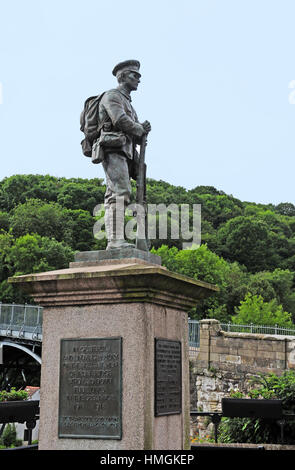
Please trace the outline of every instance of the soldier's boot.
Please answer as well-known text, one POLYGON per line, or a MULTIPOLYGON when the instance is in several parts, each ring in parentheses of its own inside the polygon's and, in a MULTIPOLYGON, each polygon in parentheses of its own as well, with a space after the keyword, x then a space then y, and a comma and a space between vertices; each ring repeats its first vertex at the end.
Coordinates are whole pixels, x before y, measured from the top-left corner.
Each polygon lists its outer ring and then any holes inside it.
POLYGON ((125 240, 124 235, 124 223, 125 207, 118 206, 114 203, 108 206, 105 211, 105 225, 107 236, 108 243, 106 249, 107 250, 124 248, 135 247, 135 245, 129 243, 125 240))

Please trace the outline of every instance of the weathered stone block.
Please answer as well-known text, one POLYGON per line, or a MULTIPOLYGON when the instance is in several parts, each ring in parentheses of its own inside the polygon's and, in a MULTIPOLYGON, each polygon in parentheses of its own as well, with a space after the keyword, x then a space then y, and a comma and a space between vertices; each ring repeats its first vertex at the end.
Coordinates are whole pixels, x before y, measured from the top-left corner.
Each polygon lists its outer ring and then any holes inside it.
POLYGON ((219 362, 220 360, 220 355, 215 353, 212 353, 211 351, 210 356, 210 363, 213 362, 219 362))
POLYGON ((273 351, 273 350, 275 346, 272 341, 262 340, 260 341, 258 341, 258 351, 269 351, 269 352, 273 351))

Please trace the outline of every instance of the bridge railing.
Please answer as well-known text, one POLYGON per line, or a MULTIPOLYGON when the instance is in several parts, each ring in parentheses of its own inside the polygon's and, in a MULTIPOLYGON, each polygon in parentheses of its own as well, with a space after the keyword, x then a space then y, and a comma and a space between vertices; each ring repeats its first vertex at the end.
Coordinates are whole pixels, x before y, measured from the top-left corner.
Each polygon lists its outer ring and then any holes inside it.
POLYGON ((19 337, 36 341, 42 341, 42 316, 43 308, 39 306, 26 304, 25 305, 13 304, 5 304, 0 302, 0 332, 1 336, 15 337, 19 337))
POLYGON ((189 319, 188 322, 189 329, 188 333, 189 339, 189 347, 192 348, 197 348, 199 347, 200 339, 200 334, 199 321, 197 320, 189 319))

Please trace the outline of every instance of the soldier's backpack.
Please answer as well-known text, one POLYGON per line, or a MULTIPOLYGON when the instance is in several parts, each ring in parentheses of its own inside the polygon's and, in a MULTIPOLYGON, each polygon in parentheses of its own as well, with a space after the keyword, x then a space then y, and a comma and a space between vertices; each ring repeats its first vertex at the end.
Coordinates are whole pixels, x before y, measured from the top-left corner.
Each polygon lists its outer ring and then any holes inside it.
POLYGON ((99 118, 98 107, 101 99, 104 94, 103 92, 101 95, 89 97, 84 104, 84 108, 80 116, 80 130, 84 133, 85 137, 81 142, 82 150, 83 154, 88 157, 91 157, 92 153, 92 147, 94 140, 98 137, 104 123, 99 123, 99 118))

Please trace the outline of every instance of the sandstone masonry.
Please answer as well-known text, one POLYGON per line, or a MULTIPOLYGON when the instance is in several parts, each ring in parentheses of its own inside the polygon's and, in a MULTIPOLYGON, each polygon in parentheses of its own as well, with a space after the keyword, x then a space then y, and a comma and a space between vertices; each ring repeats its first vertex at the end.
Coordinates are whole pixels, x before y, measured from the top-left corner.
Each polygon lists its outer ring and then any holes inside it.
MULTIPOLYGON (((287 336, 226 332, 222 331, 219 321, 212 319, 200 320, 200 345, 199 350, 190 361, 191 395, 191 408, 206 411, 221 411, 221 399, 230 395, 231 390, 239 390, 247 394, 250 386, 250 379, 259 373, 274 373, 280 376, 286 369, 295 369, 295 336, 287 336)), ((192 420, 192 433, 198 429, 200 435, 208 434, 208 419, 197 419, 192 420)))

